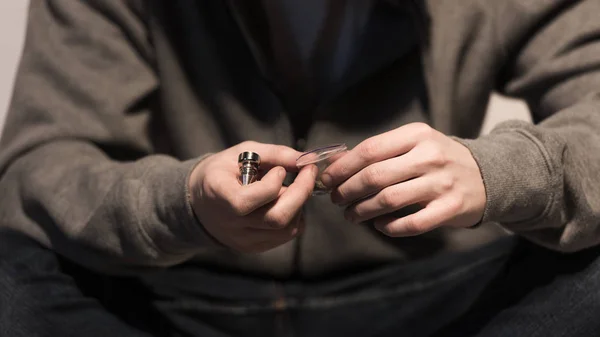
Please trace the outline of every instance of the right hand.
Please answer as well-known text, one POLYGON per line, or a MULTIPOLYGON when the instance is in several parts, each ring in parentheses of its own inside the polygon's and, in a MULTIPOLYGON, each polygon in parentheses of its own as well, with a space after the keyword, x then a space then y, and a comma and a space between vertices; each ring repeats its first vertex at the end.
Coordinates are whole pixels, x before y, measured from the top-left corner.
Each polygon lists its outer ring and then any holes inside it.
POLYGON ((301 170, 293 183, 288 187, 282 186, 287 171, 297 171, 295 159, 302 154, 290 147, 252 142, 245 142, 208 157, 198 164, 191 174, 189 182, 190 186, 192 207, 199 221, 214 238, 226 246, 243 253, 257 253, 266 251, 286 243, 301 233, 304 225, 301 214, 302 208, 312 193, 318 169, 313 165, 305 167, 301 170), (260 180, 245 186, 241 185, 238 180, 239 174, 237 159, 239 154, 245 151, 251 151, 259 154, 261 158, 260 172, 268 171, 260 180))

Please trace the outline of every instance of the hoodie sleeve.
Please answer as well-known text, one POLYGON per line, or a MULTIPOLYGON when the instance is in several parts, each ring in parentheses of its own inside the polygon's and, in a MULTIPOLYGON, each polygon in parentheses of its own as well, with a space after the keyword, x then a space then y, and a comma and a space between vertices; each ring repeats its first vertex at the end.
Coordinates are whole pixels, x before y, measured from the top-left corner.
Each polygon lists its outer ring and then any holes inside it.
POLYGON ((526 100, 533 115, 534 124, 512 120, 501 124, 488 135, 477 139, 463 141, 473 154, 480 167, 486 188, 488 201, 483 220, 498 222, 508 229, 546 247, 566 252, 579 250, 600 244, 600 36, 600 1, 503 1, 495 13, 497 20, 496 31, 506 62, 499 88, 504 94, 526 100))
POLYGON ((184 161, 156 153, 149 132, 154 110, 152 103, 159 85, 152 64, 152 51, 140 1, 136 7, 132 1, 114 0, 77 1, 73 0, 32 0, 30 4, 26 40, 5 127, 0 145, 0 230, 24 232, 63 256, 90 268, 112 273, 134 273, 147 268, 168 266, 185 261, 200 250, 217 245, 196 221, 188 201, 187 184, 189 173, 200 158, 184 161))

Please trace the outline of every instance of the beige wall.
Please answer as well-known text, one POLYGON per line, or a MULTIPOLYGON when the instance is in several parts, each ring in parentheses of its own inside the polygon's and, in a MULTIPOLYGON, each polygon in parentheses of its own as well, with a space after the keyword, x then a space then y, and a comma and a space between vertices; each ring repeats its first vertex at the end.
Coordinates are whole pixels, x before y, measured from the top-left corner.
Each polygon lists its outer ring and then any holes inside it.
POLYGON ((522 101, 518 100, 510 99, 496 95, 492 95, 483 127, 482 132, 484 134, 488 133, 496 124, 504 120, 517 119, 531 121, 528 108, 522 101))
MULTIPOLYGON (((0 2, 0 110, 0 127, 2 126, 10 98, 15 71, 21 51, 25 28, 26 8, 29 2, 25 0, 5 0, 0 2)), ((484 124, 483 133, 487 133, 493 126, 500 121, 514 118, 525 119, 529 119, 527 110, 523 104, 517 101, 508 100, 493 95, 488 114, 484 124)))
POLYGON ((15 72, 21 52, 22 45, 24 37, 25 26, 26 8, 29 2, 25 0, 4 0, 0 2, 0 128, 4 120, 7 107, 10 99, 15 72))

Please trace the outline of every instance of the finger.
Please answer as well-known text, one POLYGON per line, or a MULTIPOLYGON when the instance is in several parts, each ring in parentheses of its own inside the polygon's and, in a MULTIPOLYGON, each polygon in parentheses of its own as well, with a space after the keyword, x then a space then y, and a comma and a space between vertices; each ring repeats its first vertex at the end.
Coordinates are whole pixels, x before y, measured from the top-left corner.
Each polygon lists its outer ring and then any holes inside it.
POLYGON ((457 214, 460 210, 460 204, 455 200, 447 197, 445 200, 441 199, 436 200, 430 203, 426 207, 419 211, 401 218, 393 218, 388 215, 375 220, 374 227, 388 236, 397 237, 403 237, 419 235, 445 225, 451 221, 457 214))
POLYGON ((344 214, 347 220, 354 222, 362 222, 387 214, 397 211, 407 206, 430 200, 434 198, 436 194, 432 185, 434 182, 428 177, 422 177, 394 185, 388 187, 371 197, 355 204, 347 208, 344 214))
POLYGON ((283 182, 287 171, 281 167, 276 167, 268 171, 263 179, 248 185, 240 185, 237 175, 225 172, 217 178, 215 182, 211 185, 214 190, 214 194, 224 202, 232 213, 238 216, 245 216, 265 205, 277 199, 281 191, 283 182))
MULTIPOLYGON (((240 152, 249 151, 259 154, 261 160, 260 169, 268 170, 273 167, 280 166, 284 167, 288 171, 297 171, 296 160, 302 153, 294 149, 287 146, 281 145, 267 144, 255 142, 245 142, 238 145, 236 151, 240 152)), ((238 160, 236 156, 234 160, 238 160)))
POLYGON ((333 187, 337 186, 364 168, 371 164, 404 154, 414 147, 420 139, 425 137, 420 135, 431 129, 427 124, 413 123, 396 129, 370 138, 362 142, 344 156, 330 165, 324 172, 322 178, 322 182, 328 187, 333 187))
MULTIPOLYGON (((267 204, 263 206, 264 210, 260 213, 260 209, 255 210, 256 214, 252 214, 253 221, 248 221, 247 228, 249 228, 274 231, 272 230, 280 230, 281 228, 272 226, 268 224, 264 221, 265 214, 267 210, 274 206, 276 200, 280 198, 287 190, 290 187, 282 186, 280 190, 276 199, 267 204)), ((294 224, 298 221, 293 221, 294 224)))
POLYGON ((364 198, 377 192, 387 187, 419 176, 424 173, 422 166, 418 164, 420 160, 416 160, 414 151, 410 151, 403 155, 372 164, 363 169, 356 174, 352 176, 332 191, 331 196, 332 202, 339 205, 347 205, 357 200, 364 198))
POLYGON ((246 233, 245 237, 252 242, 247 242, 243 243, 243 246, 248 247, 244 250, 252 252, 263 252, 280 246, 292 240, 303 232, 303 224, 301 215, 297 215, 291 225, 278 230, 254 228, 246 228, 246 233))
POLYGON ((338 153, 335 154, 328 158, 328 162, 331 163, 332 163, 338 160, 344 156, 348 153, 348 150, 345 150, 345 151, 338 153))
POLYGON ((278 198, 282 196, 280 195, 283 195, 287 189, 289 187, 285 186, 282 186, 278 194, 278 198))
POLYGON ((264 215, 261 216, 260 212, 253 216, 257 217, 257 221, 254 222, 256 226, 263 226, 266 228, 273 228, 278 229, 287 227, 301 211, 303 206, 311 195, 313 190, 315 181, 318 171, 317 167, 313 165, 309 165, 302 169, 294 181, 280 197, 276 201, 271 207, 265 207, 264 215))

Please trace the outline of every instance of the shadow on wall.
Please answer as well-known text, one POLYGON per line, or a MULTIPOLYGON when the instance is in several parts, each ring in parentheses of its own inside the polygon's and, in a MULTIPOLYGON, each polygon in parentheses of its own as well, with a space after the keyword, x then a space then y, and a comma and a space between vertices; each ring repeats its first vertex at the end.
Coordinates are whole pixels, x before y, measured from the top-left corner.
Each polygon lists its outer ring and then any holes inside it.
MULTIPOLYGON (((17 1, 0 1, 0 50, 3 50, 0 54, 0 130, 2 129, 11 94, 16 69, 21 52, 23 42, 25 33, 26 13, 29 1, 25 0, 19 0, 17 1)), ((526 106, 519 101, 507 99, 493 94, 489 107, 487 115, 483 126, 482 133, 487 133, 499 122, 510 119, 514 119, 531 120, 526 106)))

